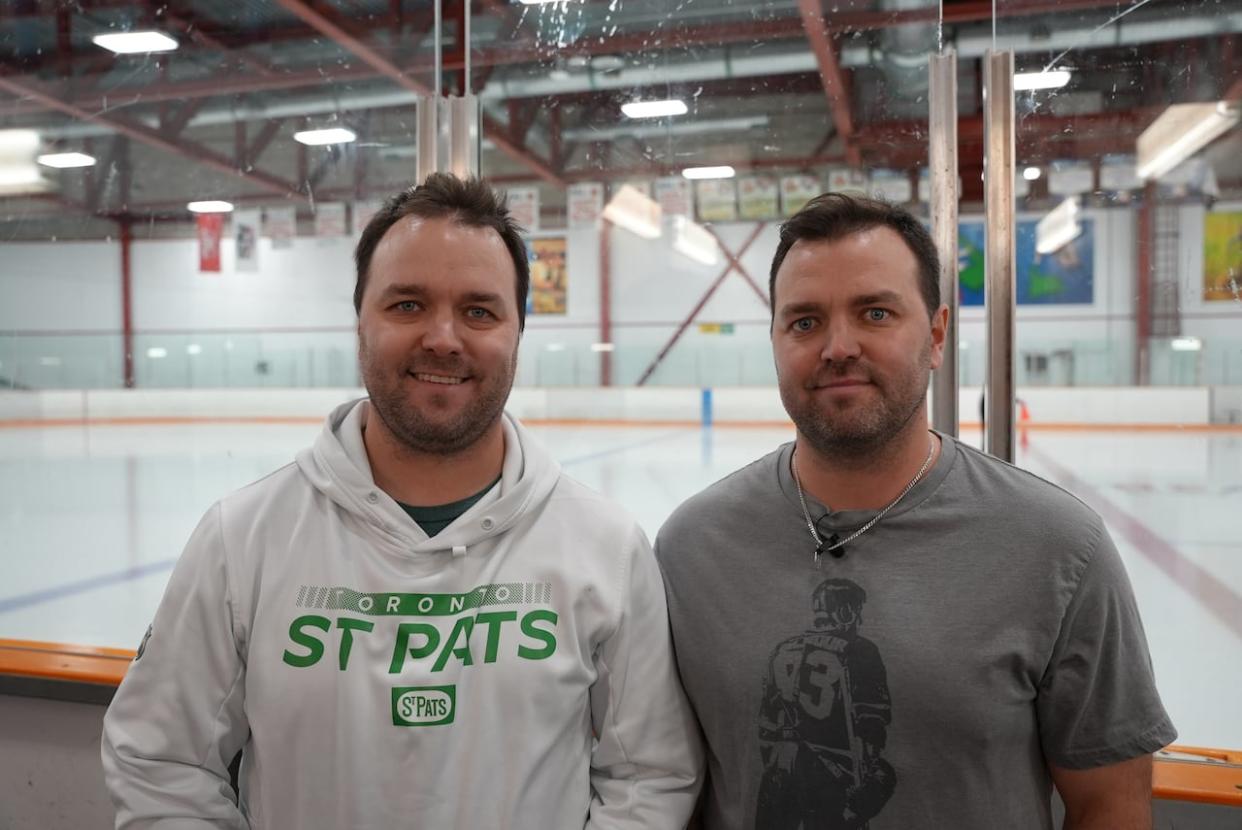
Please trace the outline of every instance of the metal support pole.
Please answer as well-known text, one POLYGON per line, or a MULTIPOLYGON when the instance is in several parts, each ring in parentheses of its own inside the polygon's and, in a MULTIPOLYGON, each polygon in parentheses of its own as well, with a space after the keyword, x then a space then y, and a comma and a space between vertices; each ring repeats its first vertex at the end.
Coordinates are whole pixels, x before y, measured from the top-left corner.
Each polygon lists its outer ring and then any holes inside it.
POLYGON ((132 222, 127 216, 119 221, 121 264, 122 322, 123 376, 124 387, 128 389, 136 386, 133 349, 132 282, 131 254, 132 238, 132 222))
POLYGON ((932 379, 933 426, 942 433, 957 437, 959 428, 958 399, 959 372, 958 367, 959 336, 958 331, 958 176, 956 52, 950 48, 943 53, 929 57, 930 206, 932 234, 940 254, 940 284, 941 302, 948 306, 949 316, 942 363, 932 379))
POLYGON ((417 153, 416 166, 417 183, 421 184, 432 173, 438 170, 438 118, 439 100, 438 96, 430 97, 420 96, 416 106, 417 153))
MULTIPOLYGON (((600 261, 599 265, 600 283, 600 328, 599 337, 602 344, 613 345, 611 313, 611 241, 613 225, 608 219, 600 219, 600 261)), ((600 352, 600 385, 606 387, 612 385, 612 352, 607 348, 600 352)))
POLYGON ((985 398, 985 451, 1003 460, 1013 463, 1015 456, 1014 403, 1015 229, 1014 176, 1015 168, 1014 56, 1012 52, 989 50, 985 57, 984 92, 985 126, 985 242, 986 274, 985 301, 987 320, 987 386, 985 398))

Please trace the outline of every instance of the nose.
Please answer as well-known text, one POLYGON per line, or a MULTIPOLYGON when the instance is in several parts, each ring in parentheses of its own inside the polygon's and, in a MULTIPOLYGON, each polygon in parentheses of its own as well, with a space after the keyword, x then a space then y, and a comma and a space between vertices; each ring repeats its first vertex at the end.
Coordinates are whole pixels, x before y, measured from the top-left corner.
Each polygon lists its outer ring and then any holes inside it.
POLYGON ((834 322, 826 327, 821 355, 821 359, 826 362, 842 362, 858 358, 860 354, 860 343, 854 328, 846 322, 834 322))
POLYGON ((430 315, 423 333, 421 343, 423 349, 438 354, 456 354, 462 351, 462 341, 457 326, 457 321, 454 314, 446 309, 445 313, 430 315))

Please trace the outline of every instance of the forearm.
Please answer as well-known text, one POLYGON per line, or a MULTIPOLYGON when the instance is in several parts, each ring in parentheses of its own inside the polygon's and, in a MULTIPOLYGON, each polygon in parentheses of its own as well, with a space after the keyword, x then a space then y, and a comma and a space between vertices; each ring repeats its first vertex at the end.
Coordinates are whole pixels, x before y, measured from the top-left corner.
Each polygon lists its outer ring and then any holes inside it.
POLYGON ((1099 803, 1086 805, 1074 810, 1067 809, 1063 830, 1152 830, 1153 824, 1149 800, 1121 799, 1102 799, 1099 803))

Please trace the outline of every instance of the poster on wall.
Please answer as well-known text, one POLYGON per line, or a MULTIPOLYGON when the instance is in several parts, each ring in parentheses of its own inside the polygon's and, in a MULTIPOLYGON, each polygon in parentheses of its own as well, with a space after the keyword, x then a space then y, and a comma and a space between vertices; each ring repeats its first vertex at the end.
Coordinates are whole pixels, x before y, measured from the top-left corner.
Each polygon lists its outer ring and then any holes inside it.
POLYGON ((567 224, 570 229, 592 228, 596 226, 603 209, 604 199, 604 187, 602 183, 594 182, 573 184, 568 188, 567 197, 567 224))
POLYGON ((235 245, 236 259, 235 270, 239 272, 258 272, 258 244, 261 222, 261 212, 257 210, 236 211, 233 215, 233 233, 235 245))
POLYGON ((778 213, 779 189, 777 180, 766 176, 740 177, 738 184, 739 215, 745 219, 763 220, 776 218, 778 213))
POLYGON ((1210 212, 1205 215, 1204 249, 1203 300, 1212 302, 1231 300, 1242 300, 1242 212, 1210 212))
POLYGON ((664 216, 691 216, 693 212, 693 199, 690 182, 682 176, 658 178, 654 184, 655 199, 659 205, 664 216))
POLYGON ((567 310, 567 274, 566 239, 562 237, 527 239, 530 262, 530 291, 528 295, 528 314, 565 314, 567 310))
POLYGON ((539 217, 540 211, 539 192, 537 188, 510 188, 507 193, 507 205, 513 220, 527 232, 533 232, 539 230, 539 217))
POLYGON ((329 238, 342 237, 346 235, 346 227, 345 204, 341 202, 326 202, 316 204, 314 220, 315 235, 320 238, 329 238))
POLYGON ((822 188, 818 177, 808 175, 782 176, 780 187, 781 213, 786 217, 791 216, 803 207, 813 198, 821 194, 822 188))
POLYGON ((712 179, 696 181, 695 186, 699 221, 731 221, 737 219, 736 188, 734 179, 712 179))
POLYGON ((199 271, 217 273, 221 271, 221 241, 223 232, 224 214, 220 213, 197 214, 196 220, 199 249, 199 271))
POLYGON ((290 207, 282 207, 268 208, 266 212, 266 222, 267 234, 272 240, 272 249, 287 249, 293 247, 293 241, 296 236, 296 208, 290 207))
MULTIPOLYGON (((1037 220, 1017 222, 1015 259, 1016 271, 1016 304, 1021 305, 1047 305, 1090 304, 1094 302, 1094 221, 1083 219, 1081 235, 1052 254, 1038 254, 1035 249, 1037 220)), ((959 280, 960 302, 961 306, 982 306, 984 301, 985 267, 983 222, 962 222, 959 229, 959 280)))

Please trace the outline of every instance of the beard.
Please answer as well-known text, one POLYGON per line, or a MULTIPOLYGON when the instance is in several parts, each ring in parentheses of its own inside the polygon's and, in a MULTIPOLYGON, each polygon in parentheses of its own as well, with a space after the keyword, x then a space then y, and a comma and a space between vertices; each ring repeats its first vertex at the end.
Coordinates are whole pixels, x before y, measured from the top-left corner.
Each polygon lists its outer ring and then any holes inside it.
POLYGON ((784 406, 799 431, 816 451, 825 457, 855 460, 868 460, 883 453, 921 410, 925 399, 931 370, 931 338, 923 344, 917 359, 896 375, 880 376, 864 360, 852 361, 848 364, 825 365, 808 381, 778 375, 779 389, 784 406), (823 382, 846 377, 867 379, 878 401, 820 402, 814 388, 823 382))
POLYGON ((461 453, 479 442, 501 417, 515 377, 517 361, 517 349, 508 361, 490 373, 483 373, 462 359, 412 358, 407 365, 394 367, 376 360, 364 340, 360 339, 359 359, 362 378, 369 395, 372 408, 398 443, 412 453, 445 456, 461 453), (408 386, 412 373, 424 373, 470 377, 465 383, 478 384, 477 394, 454 414, 437 415, 434 410, 436 394, 432 392, 430 404, 411 402, 408 386))

